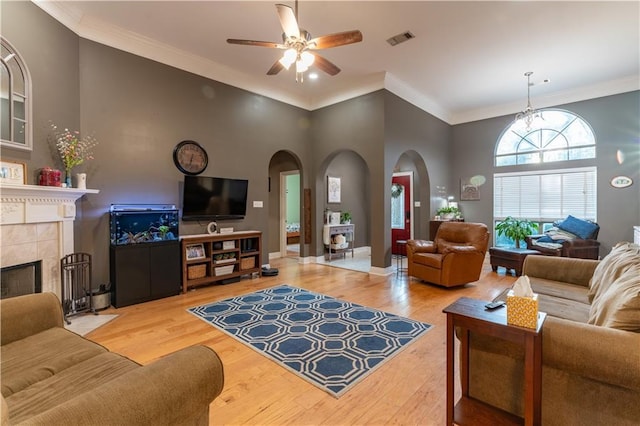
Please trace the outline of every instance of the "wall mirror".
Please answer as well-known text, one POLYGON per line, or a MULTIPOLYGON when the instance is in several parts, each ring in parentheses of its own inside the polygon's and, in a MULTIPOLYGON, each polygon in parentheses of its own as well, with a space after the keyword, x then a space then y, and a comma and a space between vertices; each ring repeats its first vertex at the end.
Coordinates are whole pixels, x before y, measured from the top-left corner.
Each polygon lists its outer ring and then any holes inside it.
POLYGON ((31 78, 25 63, 17 51, 4 37, 0 37, 1 44, 0 53, 0 140, 1 146, 32 151, 31 92, 31 78))

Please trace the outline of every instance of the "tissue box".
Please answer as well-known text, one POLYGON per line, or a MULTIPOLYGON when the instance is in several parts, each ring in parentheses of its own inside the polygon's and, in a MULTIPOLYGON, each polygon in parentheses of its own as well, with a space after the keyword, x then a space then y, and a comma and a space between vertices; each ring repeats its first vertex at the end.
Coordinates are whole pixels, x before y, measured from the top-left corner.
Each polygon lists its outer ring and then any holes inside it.
POLYGON ((507 295, 506 303, 507 307, 507 323, 511 325, 535 329, 537 328, 538 316, 538 295, 534 293, 533 297, 522 297, 513 295, 513 290, 510 290, 507 295))

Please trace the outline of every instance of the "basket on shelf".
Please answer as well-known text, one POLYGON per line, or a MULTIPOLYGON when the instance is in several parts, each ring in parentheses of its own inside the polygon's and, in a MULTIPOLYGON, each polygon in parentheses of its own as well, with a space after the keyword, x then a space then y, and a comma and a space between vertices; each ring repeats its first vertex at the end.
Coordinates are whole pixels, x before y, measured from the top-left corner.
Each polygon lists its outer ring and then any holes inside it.
POLYGON ((206 276, 206 264, 200 264, 198 265, 194 265, 188 266, 187 271, 188 279, 193 279, 202 278, 206 276))
POLYGON ((251 269, 255 268, 256 262, 256 258, 252 256, 250 257, 246 257, 241 259, 241 263, 240 266, 241 270, 244 270, 251 269))
POLYGON ((232 273, 234 269, 234 265, 230 265, 226 266, 214 267, 215 276, 219 276, 223 275, 230 274, 232 273))

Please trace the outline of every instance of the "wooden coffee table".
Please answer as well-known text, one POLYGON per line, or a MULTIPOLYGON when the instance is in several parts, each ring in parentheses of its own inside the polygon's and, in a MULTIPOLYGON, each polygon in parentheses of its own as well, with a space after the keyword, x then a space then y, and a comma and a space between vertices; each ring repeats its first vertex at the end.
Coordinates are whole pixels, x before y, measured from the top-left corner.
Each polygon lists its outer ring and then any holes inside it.
POLYGON ((490 261, 493 271, 495 272, 499 266, 505 267, 507 271, 513 270, 516 276, 520 276, 522 274, 523 264, 527 255, 541 255, 541 252, 524 248, 492 247, 489 249, 490 255, 490 261))

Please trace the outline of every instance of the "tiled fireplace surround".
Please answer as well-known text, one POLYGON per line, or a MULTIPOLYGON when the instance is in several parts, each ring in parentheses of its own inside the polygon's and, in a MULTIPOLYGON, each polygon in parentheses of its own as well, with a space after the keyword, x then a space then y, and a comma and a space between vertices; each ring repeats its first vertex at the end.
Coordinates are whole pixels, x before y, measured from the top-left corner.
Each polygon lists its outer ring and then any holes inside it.
POLYGON ((74 252, 74 222, 76 215, 76 200, 88 193, 97 193, 98 191, 27 185, 1 185, 0 193, 0 267, 6 267, 42 260, 42 292, 54 292, 61 299, 60 260, 64 255, 74 252))

